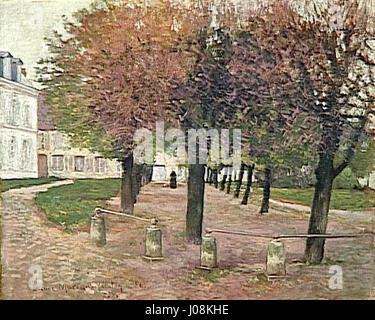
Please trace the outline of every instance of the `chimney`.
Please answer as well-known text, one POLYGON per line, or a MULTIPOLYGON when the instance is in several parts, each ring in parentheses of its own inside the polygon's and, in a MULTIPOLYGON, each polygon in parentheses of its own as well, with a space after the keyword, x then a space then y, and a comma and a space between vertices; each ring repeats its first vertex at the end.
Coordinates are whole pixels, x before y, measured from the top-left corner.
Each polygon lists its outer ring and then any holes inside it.
POLYGON ((12 60, 11 71, 11 80, 17 82, 21 82, 21 70, 23 63, 21 59, 17 58, 13 58, 12 60))
POLYGON ((9 52, 1 51, 0 52, 0 76, 9 80, 12 80, 12 61, 13 57, 9 52))

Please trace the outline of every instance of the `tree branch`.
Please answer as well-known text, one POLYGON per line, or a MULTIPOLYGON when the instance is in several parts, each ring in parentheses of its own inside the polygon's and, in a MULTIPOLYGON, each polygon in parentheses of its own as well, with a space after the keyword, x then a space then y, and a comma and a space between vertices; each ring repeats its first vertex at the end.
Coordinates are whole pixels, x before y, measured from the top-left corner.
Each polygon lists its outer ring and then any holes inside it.
POLYGON ((363 118, 361 126, 359 127, 355 130, 353 138, 351 139, 351 143, 346 155, 344 159, 334 170, 334 178, 335 178, 348 166, 354 155, 355 151, 356 148, 366 123, 366 122, 365 118, 364 120, 363 118))

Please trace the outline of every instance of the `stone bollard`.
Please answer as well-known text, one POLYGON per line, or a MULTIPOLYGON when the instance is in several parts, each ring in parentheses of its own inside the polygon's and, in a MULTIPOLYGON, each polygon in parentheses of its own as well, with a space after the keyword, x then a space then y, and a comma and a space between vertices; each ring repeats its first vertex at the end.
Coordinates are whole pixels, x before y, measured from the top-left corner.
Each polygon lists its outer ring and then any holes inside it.
POLYGON ((157 220, 152 218, 151 222, 151 226, 146 229, 145 253, 143 257, 144 259, 152 261, 158 260, 162 260, 164 259, 162 253, 162 234, 161 230, 157 225, 157 220))
POLYGON ((266 271, 269 276, 285 276, 286 274, 286 258, 284 246, 282 242, 277 240, 274 240, 270 242, 268 246, 267 259, 266 271))
POLYGON ((200 265, 198 268, 206 270, 210 270, 218 267, 217 256, 217 242, 215 238, 210 235, 207 235, 202 237, 202 241, 200 253, 200 261, 201 259, 200 265))
POLYGON ((97 214, 91 217, 90 238, 93 241, 99 246, 104 246, 106 243, 106 227, 105 216, 103 215, 97 214))

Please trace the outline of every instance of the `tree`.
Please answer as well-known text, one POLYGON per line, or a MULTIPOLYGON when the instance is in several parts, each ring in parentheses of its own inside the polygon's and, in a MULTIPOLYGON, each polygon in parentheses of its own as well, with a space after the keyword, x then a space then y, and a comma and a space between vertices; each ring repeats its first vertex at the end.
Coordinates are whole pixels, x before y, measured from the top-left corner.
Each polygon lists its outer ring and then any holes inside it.
POLYGON ((243 198, 241 203, 242 205, 246 205, 248 204, 248 200, 250 196, 251 188, 252 184, 252 180, 255 166, 254 164, 247 166, 247 182, 246 187, 243 198))
MULTIPOLYGON (((195 35, 190 41, 191 45, 186 49, 194 52, 196 57, 187 82, 177 84, 177 89, 174 90, 174 97, 172 103, 182 119, 181 123, 184 128, 193 128, 197 129, 202 128, 220 128, 227 124, 225 114, 233 112, 233 89, 231 81, 231 76, 226 68, 230 55, 231 46, 229 34, 220 29, 212 28, 210 26, 202 24, 195 35)), ((208 159, 200 159, 193 164, 189 164, 188 195, 188 200, 195 203, 188 204, 186 220, 186 232, 188 240, 195 243, 200 243, 201 239, 203 215, 204 211, 204 169, 208 159)), ((216 188, 218 183, 217 178, 218 167, 222 164, 215 164, 213 171, 213 181, 216 188)), ((198 145, 196 151, 200 146, 198 145)))
MULTIPOLYGON (((259 75, 252 76, 249 72, 247 57, 253 48, 248 46, 241 37, 242 33, 238 31, 239 26, 231 24, 234 19, 227 15, 222 19, 226 19, 220 27, 203 29, 200 33, 197 42, 196 50, 200 53, 198 57, 189 82, 184 88, 185 98, 181 113, 188 124, 187 128, 193 125, 218 128, 222 127, 239 128, 244 129, 246 144, 250 146, 248 151, 254 159, 264 154, 276 153, 286 145, 280 145, 280 138, 278 134, 283 123, 283 119, 278 114, 274 106, 257 93, 269 90, 265 80, 259 75), (240 33, 236 38, 235 33, 240 33)), ((220 190, 224 191, 228 176, 226 164, 221 164, 224 169, 224 174, 220 185, 220 190)), ((231 184, 231 176, 227 188, 227 193, 231 184)), ((248 199, 249 191, 244 196, 248 199)))
POLYGON ((229 173, 228 171, 228 180, 226 192, 228 194, 230 194, 231 190, 231 188, 233 177, 232 179, 233 174, 233 170, 230 166, 228 169, 229 173))
MULTIPOLYGON (((184 122, 183 127, 226 128, 242 128, 244 124, 250 136, 255 137, 251 133, 255 126, 262 135, 265 127, 273 127, 276 117, 272 116, 270 104, 266 105, 258 93, 266 83, 261 77, 249 78, 247 73, 241 72, 242 68, 248 64, 242 58, 241 54, 235 54, 236 46, 233 42, 233 35, 240 27, 238 15, 234 15, 222 8, 217 8, 213 5, 210 26, 205 26, 199 31, 195 40, 190 42, 195 43, 194 49, 197 54, 188 82, 181 85, 176 92, 183 92, 183 99, 176 97, 174 102, 184 122), (217 11, 224 12, 220 17, 217 11)), ((213 166, 213 179, 216 187, 218 186, 217 177, 217 170, 227 165, 227 163, 220 163, 213 166)), ((225 190, 226 176, 226 170, 221 183, 221 190, 225 190)), ((193 184, 202 182, 201 177, 188 180, 193 184)), ((196 194, 196 198, 200 204, 203 200, 204 194, 196 194)), ((196 234, 200 233, 201 225, 195 224, 196 234)), ((203 170, 194 170, 195 173, 203 172, 203 170)), ((195 213, 188 214, 188 216, 195 216, 195 213)), ((201 215, 203 214, 203 207, 199 206, 202 210, 201 215)), ((191 228, 193 224, 186 224, 191 228)), ((254 14, 250 9, 249 14, 254 14)))
POLYGON ((65 29, 69 36, 66 40, 62 35, 55 32, 53 37, 47 42, 51 54, 50 58, 42 60, 39 70, 45 89, 48 103, 51 107, 58 130, 65 132, 79 145, 103 152, 106 156, 120 158, 123 164, 122 201, 122 210, 133 214, 135 193, 133 151, 135 146, 133 138, 137 129, 153 129, 158 119, 176 120, 167 108, 170 98, 171 81, 183 81, 190 60, 186 52, 179 49, 182 35, 188 36, 193 28, 193 16, 186 15, 183 9, 177 9, 168 2, 162 1, 155 1, 152 6, 137 6, 129 4, 114 5, 111 1, 106 1, 106 7, 94 5, 88 10, 81 10, 75 15, 76 23, 66 22, 65 29))
POLYGON ((220 186, 220 191, 224 191, 225 190, 225 186, 227 182, 228 176, 228 167, 226 166, 222 169, 223 175, 220 186))
MULTIPOLYGON (((306 19, 298 14, 285 2, 277 2, 263 15, 250 20, 247 31, 252 35, 259 51, 255 53, 257 57, 268 62, 259 65, 253 64, 254 72, 265 74, 264 78, 268 84, 269 102, 278 106, 280 113, 290 123, 296 113, 303 115, 303 120, 299 127, 301 131, 301 138, 316 145, 316 155, 318 162, 315 172, 316 180, 315 190, 308 232, 312 234, 321 234, 326 232, 333 181, 350 163, 361 138, 366 132, 370 116, 374 111, 373 103, 375 94, 373 80, 375 59, 373 52, 375 45, 372 34, 368 30, 368 10, 364 14, 357 1, 338 2, 343 10, 342 25, 338 28, 332 23, 332 17, 327 10, 313 19, 306 19), (342 160, 336 157, 343 153, 342 160)), ((306 245, 305 256, 308 263, 320 263, 323 257, 325 240, 320 238, 308 238, 306 245)))
POLYGON ((204 201, 205 187, 204 176, 205 166, 201 164, 189 164, 188 189, 188 201, 186 219, 186 236, 189 241, 195 244, 201 244, 202 230, 203 217, 204 207, 204 201))
MULTIPOLYGON (((272 55, 264 52, 259 40, 251 28, 253 21, 258 21, 264 12, 251 15, 248 26, 237 29, 233 36, 233 54, 229 69, 235 81, 241 107, 236 119, 240 125, 242 132, 245 153, 242 160, 250 164, 249 170, 255 171, 253 165, 256 164, 258 169, 264 171, 264 183, 262 204, 260 209, 261 213, 268 212, 271 183, 271 175, 273 170, 278 170, 292 166, 302 166, 307 161, 310 150, 313 146, 309 146, 303 134, 304 114, 295 113, 286 115, 273 98, 273 93, 275 85, 275 78, 272 78, 275 64, 272 55)), ((247 187, 241 204, 247 205, 252 181, 248 179, 247 187)))
POLYGON ((236 190, 235 188, 234 196, 235 198, 239 198, 241 188, 244 174, 245 169, 245 165, 242 161, 241 165, 238 178, 236 185, 236 190))
POLYGON ((269 211, 269 203, 271 188, 271 180, 272 178, 271 173, 271 169, 267 167, 264 170, 265 175, 263 191, 263 199, 261 205, 260 212, 261 214, 266 213, 269 211))

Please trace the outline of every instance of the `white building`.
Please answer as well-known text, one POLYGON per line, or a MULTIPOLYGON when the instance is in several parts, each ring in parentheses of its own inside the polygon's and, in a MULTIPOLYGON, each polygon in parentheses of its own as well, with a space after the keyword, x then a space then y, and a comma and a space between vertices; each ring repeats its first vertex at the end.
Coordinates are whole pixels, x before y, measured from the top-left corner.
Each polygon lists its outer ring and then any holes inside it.
POLYGON ((170 174, 174 171, 177 176, 177 180, 181 182, 187 181, 187 173, 188 171, 186 167, 178 164, 174 160, 174 159, 166 154, 157 153, 155 159, 156 157, 153 167, 152 182, 168 182, 170 179, 170 174))
POLYGON ((37 145, 37 110, 38 90, 32 87, 26 79, 26 74, 24 69, 22 69, 23 62, 19 59, 15 58, 8 52, 0 51, 0 178, 4 179, 23 178, 38 178, 37 145))

